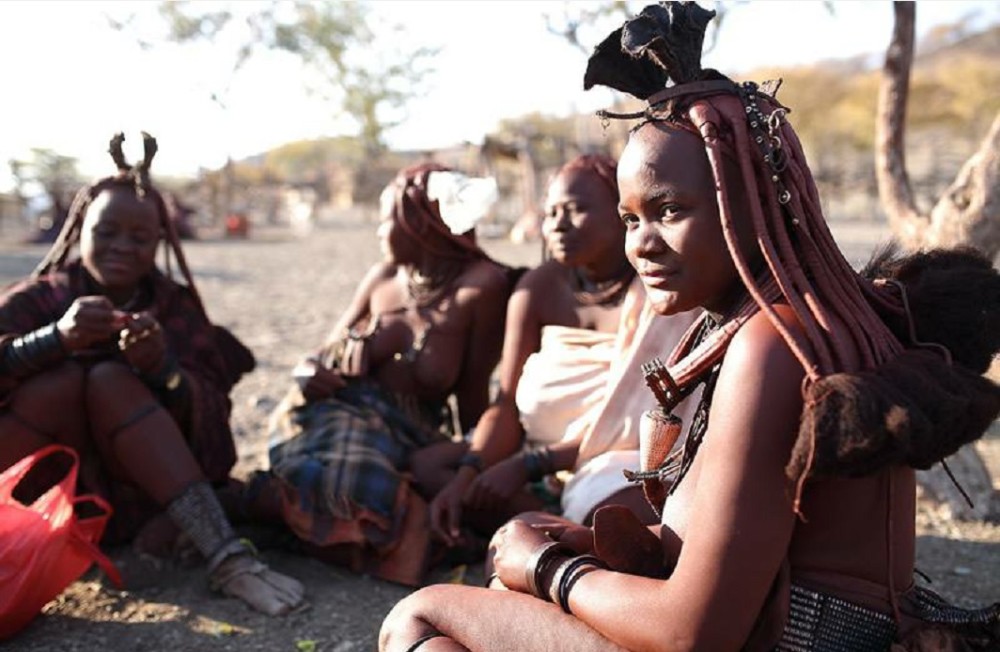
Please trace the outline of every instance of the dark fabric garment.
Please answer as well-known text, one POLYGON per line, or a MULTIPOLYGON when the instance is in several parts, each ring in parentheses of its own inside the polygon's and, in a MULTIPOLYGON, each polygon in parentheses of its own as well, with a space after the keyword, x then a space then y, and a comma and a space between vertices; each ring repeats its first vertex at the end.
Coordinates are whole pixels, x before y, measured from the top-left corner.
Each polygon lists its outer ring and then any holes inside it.
MULTIPOLYGON (((190 378, 191 412, 187 423, 179 424, 194 455, 210 482, 219 483, 226 480, 236 460, 235 446, 229 424, 231 405, 228 393, 241 375, 253 367, 253 356, 227 331, 211 324, 191 292, 155 270, 144 282, 139 299, 132 311, 149 311, 163 328, 168 348, 190 378)), ((58 272, 13 284, 0 297, 0 351, 12 339, 59 319, 77 297, 100 294, 95 284, 77 260, 58 272)), ((104 540, 128 538, 141 523, 160 510, 136 487, 113 478, 99 469, 95 475, 100 486, 82 488, 100 493, 109 499, 116 511, 104 540)), ((101 360, 123 359, 113 341, 104 346, 74 357, 85 365, 101 360)), ((17 379, 2 377, 0 381, 0 407, 18 386, 17 379)), ((80 451, 84 460, 93 458, 93 451, 80 451)))

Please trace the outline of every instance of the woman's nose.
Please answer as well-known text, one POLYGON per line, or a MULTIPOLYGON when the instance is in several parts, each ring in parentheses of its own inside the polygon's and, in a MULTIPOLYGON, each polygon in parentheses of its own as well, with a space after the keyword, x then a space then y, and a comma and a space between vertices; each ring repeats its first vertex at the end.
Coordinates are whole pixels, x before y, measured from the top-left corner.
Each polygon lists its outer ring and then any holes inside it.
POLYGON ((113 238, 110 243, 112 249, 116 251, 130 251, 135 248, 136 244, 130 235, 123 233, 113 238))
POLYGON ((553 230, 562 231, 569 229, 572 225, 570 214, 570 210, 567 208, 555 208, 553 211, 552 218, 553 230))
POLYGON ((626 253, 629 258, 647 258, 664 252, 669 248, 654 224, 643 220, 626 233, 626 253))

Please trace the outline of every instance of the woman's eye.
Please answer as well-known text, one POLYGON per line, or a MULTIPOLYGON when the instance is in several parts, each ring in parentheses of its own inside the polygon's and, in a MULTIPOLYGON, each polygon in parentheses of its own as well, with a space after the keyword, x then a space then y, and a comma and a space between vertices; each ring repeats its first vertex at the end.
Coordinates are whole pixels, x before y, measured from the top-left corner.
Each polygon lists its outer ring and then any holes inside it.
POLYGON ((660 214, 661 218, 670 219, 675 217, 680 213, 680 209, 677 205, 671 204, 664 204, 660 209, 660 214))
POLYGON ((630 213, 620 214, 620 219, 626 227, 632 227, 638 223, 638 216, 634 214, 630 213))

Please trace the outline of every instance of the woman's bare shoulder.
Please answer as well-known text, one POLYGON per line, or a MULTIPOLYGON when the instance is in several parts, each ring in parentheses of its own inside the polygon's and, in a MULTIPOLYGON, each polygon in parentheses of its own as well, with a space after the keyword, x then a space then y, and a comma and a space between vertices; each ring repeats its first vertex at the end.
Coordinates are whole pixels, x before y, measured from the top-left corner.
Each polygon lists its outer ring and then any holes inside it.
MULTIPOLYGON (((764 312, 758 312, 743 325, 733 338, 724 357, 712 407, 728 413, 727 407, 737 406, 734 414, 741 415, 736 420, 752 421, 758 418, 776 425, 801 409, 801 391, 804 368, 782 335, 764 312)), ((795 337, 801 338, 801 326, 788 306, 775 306, 776 312, 795 337)))
POLYGON ((522 274, 511 296, 522 302, 533 304, 546 301, 550 301, 564 288, 568 289, 566 268, 555 261, 548 260, 522 274))
POLYGON ((470 263, 461 276, 461 284, 468 287, 477 287, 489 291, 501 289, 506 292, 509 286, 508 268, 487 258, 470 263))
MULTIPOLYGON (((728 348, 725 360, 731 363, 750 364, 764 364, 769 360, 775 361, 782 360, 795 363, 792 367, 798 367, 801 372, 801 365, 797 362, 789 345, 775 326, 770 317, 760 310, 755 314, 738 330, 728 348)), ((805 342, 805 333, 793 310, 785 304, 777 304, 772 307, 788 331, 800 342, 805 342)))

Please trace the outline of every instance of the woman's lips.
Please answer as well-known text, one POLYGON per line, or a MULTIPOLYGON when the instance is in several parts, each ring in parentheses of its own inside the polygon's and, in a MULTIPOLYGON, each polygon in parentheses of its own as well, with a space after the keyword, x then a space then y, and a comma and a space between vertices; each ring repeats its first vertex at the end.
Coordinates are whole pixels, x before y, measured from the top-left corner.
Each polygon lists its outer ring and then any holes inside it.
POLYGON ((132 267, 131 263, 121 260, 105 260, 102 264, 103 268, 108 271, 125 272, 131 271, 132 267))
POLYGON ((662 269, 652 270, 646 270, 640 271, 639 275, 641 280, 645 286, 660 289, 667 289, 674 284, 675 279, 679 274, 679 270, 662 269))

